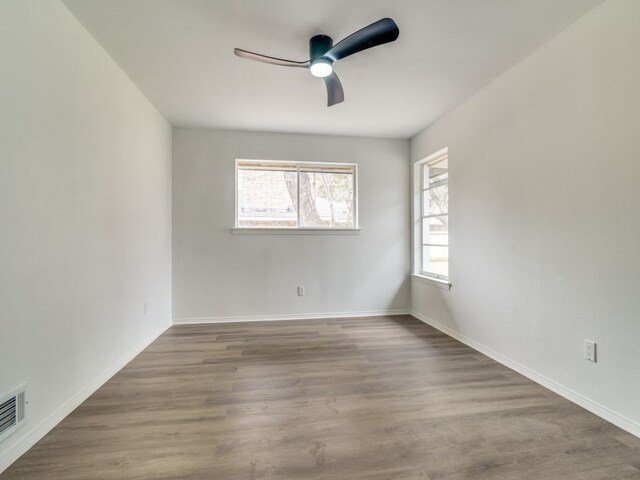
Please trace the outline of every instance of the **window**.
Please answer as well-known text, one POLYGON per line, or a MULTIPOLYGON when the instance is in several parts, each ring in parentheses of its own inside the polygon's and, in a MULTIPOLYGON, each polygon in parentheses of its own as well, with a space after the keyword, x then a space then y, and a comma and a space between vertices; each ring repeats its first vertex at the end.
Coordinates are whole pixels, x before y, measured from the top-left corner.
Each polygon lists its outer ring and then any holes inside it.
POLYGON ((236 228, 308 229, 357 229, 356 165, 337 163, 328 164, 300 162, 236 160, 236 228))
POLYGON ((420 176, 420 218, 418 223, 420 243, 418 255, 420 256, 420 274, 448 281, 449 274, 448 181, 448 158, 447 151, 443 150, 419 163, 418 167, 420 176))

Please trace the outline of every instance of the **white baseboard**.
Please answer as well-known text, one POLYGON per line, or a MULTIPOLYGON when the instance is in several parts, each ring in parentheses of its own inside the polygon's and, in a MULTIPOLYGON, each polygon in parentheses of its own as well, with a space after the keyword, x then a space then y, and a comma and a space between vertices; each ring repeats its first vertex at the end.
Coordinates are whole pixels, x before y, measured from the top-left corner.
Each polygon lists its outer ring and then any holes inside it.
POLYGON ((594 401, 515 361, 436 321, 412 309, 411 314, 417 319, 435 328, 466 345, 537 383, 609 422, 634 435, 640 437, 640 424, 594 401))
POLYGON ((322 313, 300 314, 264 315, 254 316, 241 316, 219 317, 201 317, 173 318, 173 325, 190 324, 225 323, 231 323, 272 321, 293 320, 305 320, 316 319, 339 318, 369 317, 374 316, 397 315, 405 315, 410 314, 410 310, 406 309, 401 309, 397 310, 356 311, 346 312, 336 312, 322 313))
POLYGON ((24 425, 28 432, 24 437, 6 451, 0 454, 0 473, 7 469, 10 465, 37 443, 41 439, 76 408, 89 397, 105 383, 146 348, 172 325, 168 325, 155 335, 148 339, 138 346, 119 358, 116 362, 107 368, 84 387, 73 395, 44 420, 29 431, 28 429, 29 425, 24 425))

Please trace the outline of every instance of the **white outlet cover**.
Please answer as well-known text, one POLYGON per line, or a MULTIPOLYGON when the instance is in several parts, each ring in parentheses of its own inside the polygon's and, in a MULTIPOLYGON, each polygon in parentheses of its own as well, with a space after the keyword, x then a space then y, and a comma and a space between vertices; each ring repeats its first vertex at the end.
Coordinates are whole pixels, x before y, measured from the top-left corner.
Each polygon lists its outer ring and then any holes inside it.
POLYGON ((597 361, 596 352, 596 342, 591 341, 589 340, 585 340, 584 343, 584 355, 585 359, 591 361, 595 363, 597 361))

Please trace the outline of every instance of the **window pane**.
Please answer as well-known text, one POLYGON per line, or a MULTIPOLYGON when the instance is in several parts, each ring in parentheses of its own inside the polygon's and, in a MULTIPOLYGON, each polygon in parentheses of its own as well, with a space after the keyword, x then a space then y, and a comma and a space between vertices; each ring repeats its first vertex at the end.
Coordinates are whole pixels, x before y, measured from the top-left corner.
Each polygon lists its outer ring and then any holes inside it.
POLYGON ((354 226, 353 209, 354 193, 353 170, 346 173, 324 172, 318 169, 301 170, 299 179, 300 185, 300 227, 337 227, 350 228, 354 226))
POLYGON ((439 217, 423 218, 423 237, 422 244, 441 245, 448 245, 448 216, 443 216, 439 217))
POLYGON ((432 188, 423 192, 423 213, 425 216, 430 215, 448 213, 448 186, 447 184, 432 188))
POLYGON ((428 188, 431 184, 448 179, 448 157, 445 158, 437 162, 429 164, 424 165, 423 180, 423 188, 428 188))
POLYGON ((238 227, 296 227, 297 223, 297 176, 295 170, 287 169, 263 169, 238 169, 238 227))
POLYGON ((439 246, 435 247, 431 246, 423 246, 423 272, 448 277, 449 273, 448 268, 448 247, 444 246, 439 246))

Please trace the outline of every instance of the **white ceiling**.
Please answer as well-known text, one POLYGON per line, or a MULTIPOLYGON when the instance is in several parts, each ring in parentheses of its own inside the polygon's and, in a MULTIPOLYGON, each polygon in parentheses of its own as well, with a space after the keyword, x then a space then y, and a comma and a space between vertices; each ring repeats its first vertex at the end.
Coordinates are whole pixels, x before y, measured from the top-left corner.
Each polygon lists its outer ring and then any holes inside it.
POLYGON ((598 0, 206 0, 65 0, 66 4, 173 125, 252 130, 395 137, 409 137, 431 123, 602 1, 598 0), (345 102, 327 109, 324 83, 305 70, 273 66, 236 58, 232 49, 237 47, 292 60, 308 60, 308 39, 315 34, 326 33, 336 42, 361 27, 386 16, 393 18, 401 29, 398 41, 362 52, 335 64, 345 90, 345 102))

